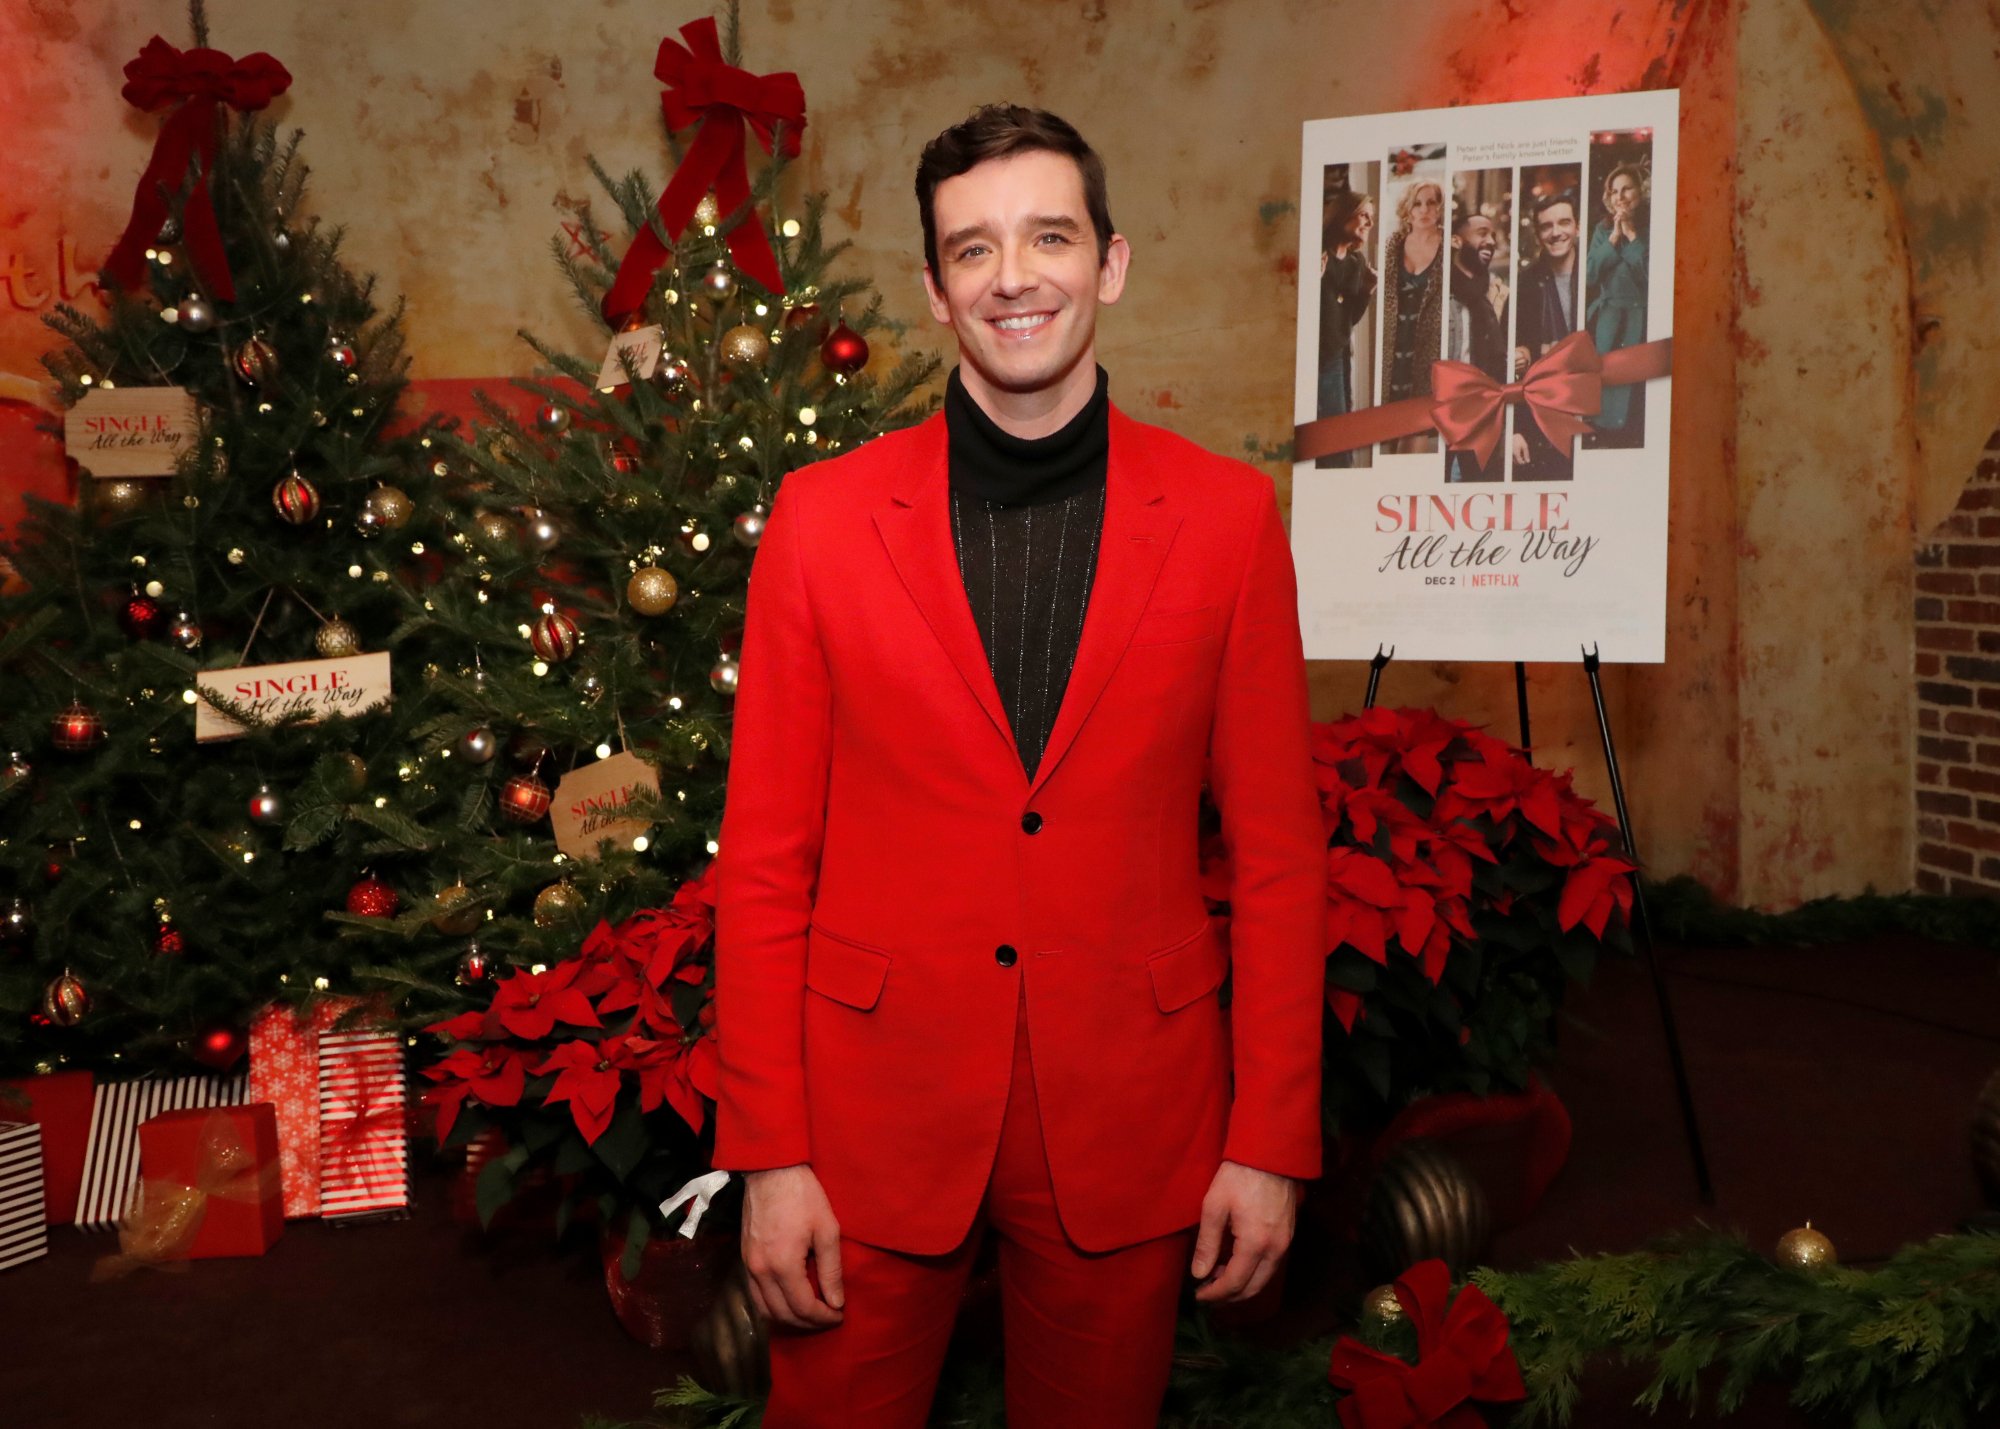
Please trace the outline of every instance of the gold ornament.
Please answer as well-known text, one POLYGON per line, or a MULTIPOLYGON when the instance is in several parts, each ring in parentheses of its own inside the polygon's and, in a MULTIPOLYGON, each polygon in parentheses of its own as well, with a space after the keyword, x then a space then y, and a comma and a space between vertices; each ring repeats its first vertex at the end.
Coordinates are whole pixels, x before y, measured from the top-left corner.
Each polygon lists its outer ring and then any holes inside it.
POLYGON ((704 194, 697 203, 694 214, 695 224, 701 228, 712 229, 719 223, 721 217, 718 204, 713 194, 704 194))
POLYGON ((1813 1271, 1837 1266, 1838 1261, 1835 1247, 1828 1237, 1813 1228, 1809 1220, 1804 1226, 1787 1232, 1779 1239, 1776 1249, 1776 1258, 1779 1264, 1800 1271, 1813 1271))
POLYGON ((351 752, 343 752, 337 756, 344 774, 347 791, 357 795, 365 788, 368 772, 366 762, 358 755, 351 752))
POLYGON ((544 888, 536 897, 533 904, 533 920, 538 927, 548 928, 582 910, 584 906, 584 899, 572 883, 565 881, 544 888))
POLYGON ((517 540, 517 528, 501 513, 489 510, 480 512, 474 519, 474 532, 480 542, 492 549, 503 550, 512 548, 517 540))
POLYGON ((389 530, 400 530, 414 514, 414 502, 404 491, 391 485, 382 485, 370 492, 364 503, 364 508, 371 511, 381 526, 389 530))
POLYGON ((628 603, 634 611, 645 616, 658 616, 672 609, 678 599, 679 587, 673 575, 665 569, 650 565, 641 568, 630 578, 626 592, 628 603))
POLYGON ((1431 1141, 1413 1139, 1399 1144, 1383 1164, 1369 1188, 1361 1235, 1364 1258, 1381 1273, 1396 1276, 1420 1261, 1435 1258, 1445 1260, 1455 1274, 1462 1274, 1480 1261, 1489 1239, 1491 1219, 1485 1193, 1456 1157, 1431 1141))
POLYGON ((750 1295, 747 1274, 739 1262, 722 1285, 706 1315, 693 1326, 692 1347, 701 1384, 722 1393, 747 1398, 760 1397, 769 1386, 768 1327, 750 1295))
POLYGON ((453 936, 468 934, 474 931, 482 921, 483 911, 471 890, 460 882, 438 890, 433 900, 438 910, 430 920, 431 926, 439 932, 453 936))
POLYGON ((41 1004, 42 1014, 51 1022, 64 1027, 75 1026, 90 1010, 90 997, 83 983, 66 969, 60 976, 49 983, 45 989, 41 1004))
POLYGON ((322 625, 315 636, 315 648, 322 657, 331 659, 348 657, 359 653, 361 647, 358 632, 351 624, 336 617, 322 625))
POLYGON ((1391 1324, 1401 1319, 1404 1312, 1393 1285, 1384 1284, 1376 1287, 1367 1293, 1363 1300, 1363 1313, 1368 1319, 1383 1324, 1391 1324))
POLYGON ((720 357, 725 364, 738 372, 747 372, 761 367, 769 355, 770 347, 768 337, 760 328, 747 324, 741 324, 726 331, 720 339, 720 357))
POLYGON ((102 510, 117 514, 125 514, 136 510, 142 505, 152 487, 146 480, 95 480, 91 485, 96 505, 102 510))

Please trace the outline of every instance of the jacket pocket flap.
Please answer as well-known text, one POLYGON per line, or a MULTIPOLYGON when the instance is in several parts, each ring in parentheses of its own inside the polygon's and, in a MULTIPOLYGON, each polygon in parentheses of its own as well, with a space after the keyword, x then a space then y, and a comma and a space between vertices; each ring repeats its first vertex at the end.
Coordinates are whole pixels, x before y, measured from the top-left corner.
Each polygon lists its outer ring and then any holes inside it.
POLYGON ((872 1009, 879 999, 891 959, 888 954, 829 932, 817 925, 809 927, 806 975, 806 987, 845 1005, 864 1010, 872 1009))
POLYGON ((1152 611, 1143 616, 1135 631, 1133 643, 1141 646, 1187 642, 1203 638, 1212 633, 1216 608, 1213 604, 1193 609, 1152 611))
POLYGON ((1210 920, 1205 920, 1202 927, 1190 937, 1148 957, 1147 963, 1159 1009, 1163 1012, 1173 1012, 1194 1002, 1218 988, 1229 972, 1229 956, 1210 920))

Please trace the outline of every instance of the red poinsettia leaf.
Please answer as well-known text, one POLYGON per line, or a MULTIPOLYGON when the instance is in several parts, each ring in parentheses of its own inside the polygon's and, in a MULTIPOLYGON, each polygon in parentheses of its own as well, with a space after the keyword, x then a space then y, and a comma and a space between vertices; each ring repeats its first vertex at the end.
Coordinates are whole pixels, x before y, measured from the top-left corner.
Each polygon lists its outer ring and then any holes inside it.
POLYGON ((701 1133, 705 1122, 706 1108, 702 1098, 688 1080, 684 1066, 676 1068, 676 1074, 668 1079, 665 1089, 665 1100, 682 1118, 694 1132, 701 1133))
POLYGON ((468 1084, 462 1082, 451 1085, 425 1089, 419 1098, 422 1103, 436 1108, 435 1137, 441 1145, 445 1143, 471 1089, 468 1084))
POLYGON ((1428 943, 1437 921, 1436 903, 1429 895, 1419 890, 1412 889, 1406 892, 1403 905, 1395 914, 1396 937, 1404 951, 1412 956, 1420 956, 1428 943))
POLYGON ((1531 825, 1545 833, 1560 838, 1563 824, 1562 810, 1557 789, 1552 780, 1540 779, 1524 792, 1519 805, 1521 813, 1531 825))
POLYGON ((473 1009, 446 1020, 426 1026, 423 1031, 449 1038, 454 1041, 466 1041, 482 1039, 488 1036, 489 1009, 473 1009))
POLYGON ((1333 885, 1377 908, 1395 908, 1402 902, 1402 889, 1388 865, 1371 855, 1349 848, 1332 849, 1329 859, 1329 872, 1333 885))
POLYGON ((525 1057, 512 1049, 494 1048, 484 1060, 480 1072, 469 1079, 470 1088, 480 1100, 490 1106, 502 1107, 518 1105, 525 1087, 525 1057))

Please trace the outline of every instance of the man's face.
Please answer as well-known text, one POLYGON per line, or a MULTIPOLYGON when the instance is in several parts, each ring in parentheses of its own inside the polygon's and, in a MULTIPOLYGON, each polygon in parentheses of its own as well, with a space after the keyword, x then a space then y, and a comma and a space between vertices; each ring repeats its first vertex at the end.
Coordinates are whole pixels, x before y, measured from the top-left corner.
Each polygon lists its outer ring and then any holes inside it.
POLYGON ((1484 273, 1489 267, 1497 248, 1497 229, 1490 219, 1482 215, 1475 215, 1467 220, 1452 237, 1452 246, 1459 265, 1471 272, 1484 273))
POLYGON ((993 388, 1025 394, 1057 386, 1093 356, 1097 306, 1115 302, 1121 293, 1129 254, 1124 238, 1114 235, 1101 265, 1078 166, 1069 156, 1047 151, 1029 151, 985 162, 940 184, 933 197, 938 273, 924 272, 925 287, 933 317, 955 330, 962 362, 993 388))
POLYGON ((1536 233, 1543 252, 1559 262, 1573 253, 1577 234, 1577 223, 1573 206, 1565 202, 1552 204, 1542 210, 1536 217, 1536 233))

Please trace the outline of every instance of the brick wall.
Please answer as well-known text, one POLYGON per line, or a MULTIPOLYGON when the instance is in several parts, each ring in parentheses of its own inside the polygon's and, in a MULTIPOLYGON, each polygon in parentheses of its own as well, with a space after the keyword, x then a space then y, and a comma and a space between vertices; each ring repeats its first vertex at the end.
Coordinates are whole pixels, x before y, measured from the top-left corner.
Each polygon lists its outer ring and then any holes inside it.
POLYGON ((1915 624, 1917 886, 1924 891, 2000 896, 2000 432, 1996 432, 1955 511, 1917 554, 1915 624))

